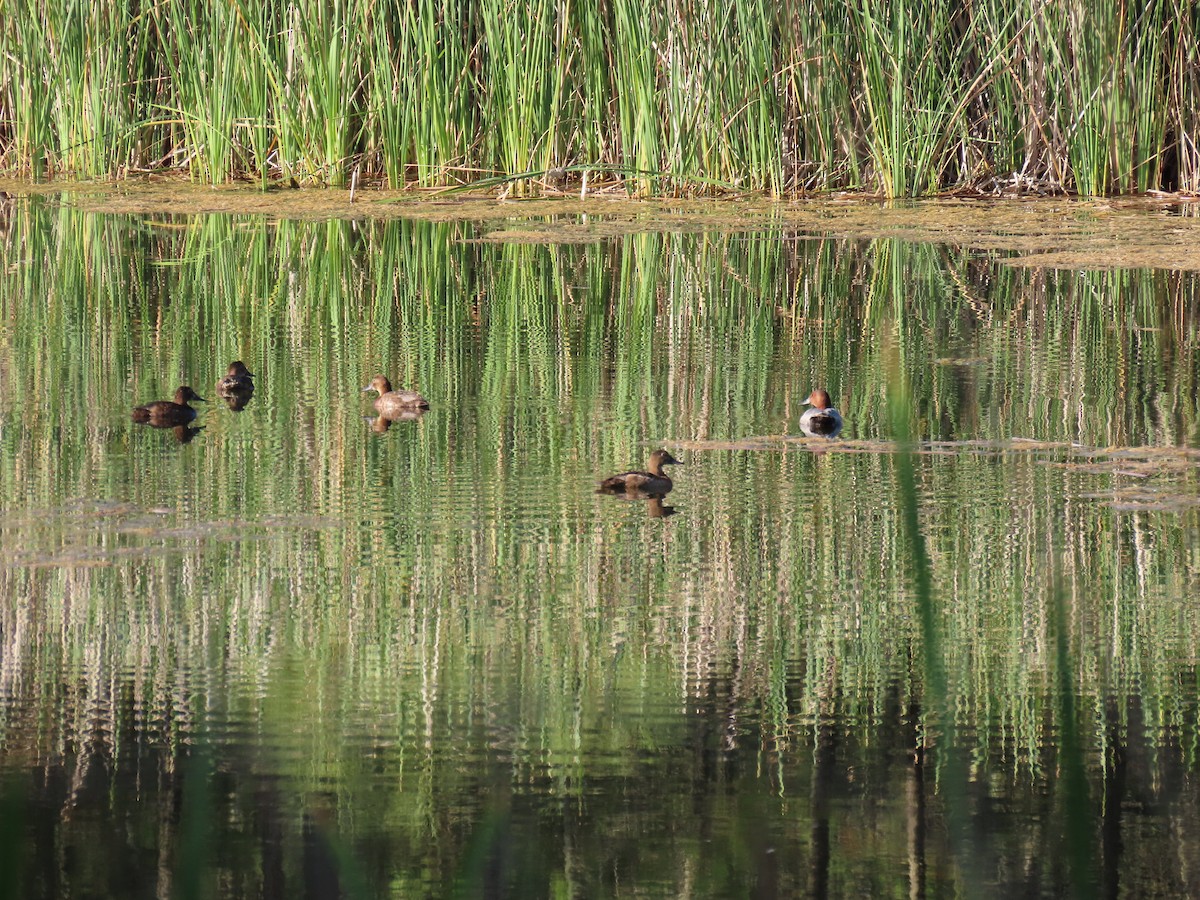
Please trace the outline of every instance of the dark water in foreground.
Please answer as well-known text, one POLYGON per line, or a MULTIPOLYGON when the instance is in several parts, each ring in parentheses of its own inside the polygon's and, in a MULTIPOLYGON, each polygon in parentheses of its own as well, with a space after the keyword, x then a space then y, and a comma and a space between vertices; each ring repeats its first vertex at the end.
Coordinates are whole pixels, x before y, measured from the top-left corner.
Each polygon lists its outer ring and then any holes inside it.
POLYGON ((1011 269, 988 255, 896 242, 821 242, 786 233, 633 236, 585 246, 475 244, 473 225, 266 222, 247 218, 111 219, 20 201, 0 215, 0 897, 826 896, 1186 896, 1200 894, 1197 635, 1200 631, 1200 294, 1195 276, 1156 272, 1080 273, 1011 269), (674 490, 660 503, 596 496, 596 481, 643 461, 659 445, 683 459, 674 490), (132 424, 129 409, 188 383, 209 400, 187 434, 132 424), (377 370, 431 398, 429 413, 382 428, 360 389, 377 370), (824 385, 848 419, 841 445, 795 440, 804 397, 824 385), (227 362, 240 357, 259 376, 253 399, 234 413, 212 391, 227 362), (915 536, 906 526, 905 473, 915 476, 917 521, 931 564, 928 596, 914 590, 915 536), (895 450, 905 429, 923 442, 910 465, 895 450))

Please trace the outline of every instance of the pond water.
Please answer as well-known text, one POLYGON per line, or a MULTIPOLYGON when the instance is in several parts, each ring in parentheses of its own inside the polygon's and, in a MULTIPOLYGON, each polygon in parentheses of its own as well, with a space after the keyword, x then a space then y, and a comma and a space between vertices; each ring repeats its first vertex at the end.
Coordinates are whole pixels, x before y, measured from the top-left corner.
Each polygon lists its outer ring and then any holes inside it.
POLYGON ((896 241, 829 241, 790 231, 636 234, 573 245, 486 243, 481 223, 273 221, 239 216, 106 216, 19 197, 0 210, 0 897, 390 897, 1195 896, 1200 894, 1200 667, 1200 288, 1196 275, 1157 271, 1077 272, 1006 267, 1000 255, 896 241), (600 477, 638 467, 660 446, 683 461, 666 498, 628 500, 595 494, 600 477), (208 399, 189 429, 157 429, 131 421, 132 406, 170 396, 184 383, 208 399), (379 422, 363 387, 377 371, 429 397, 427 414, 379 422), (826 386, 847 422, 837 441, 803 438, 797 423, 811 388, 826 386), (254 396, 237 412, 215 395, 214 382, 236 358, 256 373, 254 396))

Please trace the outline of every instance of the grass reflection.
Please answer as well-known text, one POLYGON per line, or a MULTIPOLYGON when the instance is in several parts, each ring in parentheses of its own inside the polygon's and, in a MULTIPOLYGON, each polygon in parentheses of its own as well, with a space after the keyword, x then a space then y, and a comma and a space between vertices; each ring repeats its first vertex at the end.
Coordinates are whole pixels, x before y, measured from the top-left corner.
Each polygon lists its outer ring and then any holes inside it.
MULTIPOLYGON (((851 452, 688 450, 668 520, 594 496, 595 481, 661 445, 794 433, 803 398, 826 385, 860 441, 1036 438, 1096 447, 1191 444, 1197 434, 1195 281, 1169 273, 1037 273, 932 246, 789 241, 788 235, 634 235, 591 246, 481 245, 468 225, 269 222, 215 217, 149 223, 19 205, 3 238, 9 264, 0 281, 0 489, 0 635, 0 741, 6 770, 49 773, 28 793, 60 843, 100 872, 108 858, 153 856, 182 867, 175 821, 150 814, 190 795, 179 772, 197 744, 211 752, 213 866, 241 893, 299 885, 321 852, 376 893, 443 894, 501 872, 506 884, 605 895, 633 883, 654 894, 741 895, 753 887, 846 894, 996 885, 1014 893, 1071 882, 1043 852, 1084 805, 1091 823, 1110 814, 1058 779, 1072 765, 1098 799, 1118 754, 1132 756, 1125 789, 1160 797, 1195 766, 1196 506, 1126 512, 1105 499, 1128 481, 1195 495, 1195 468, 1084 468, 1066 449, 851 452), (129 407, 188 378, 210 386, 234 358, 258 375, 254 402, 236 416, 218 405, 202 414, 204 430, 185 446, 128 425, 129 407), (373 433, 359 388, 377 370, 430 397, 426 416, 373 433), (956 784, 978 870, 952 872, 966 839, 941 827, 956 784), (932 761, 921 752, 929 727, 938 732, 932 761), (67 815, 81 801, 98 819, 67 815), (1061 558, 1061 588, 1045 571, 1061 558)), ((1150 870, 1158 832, 1193 839, 1192 796, 1123 835, 1124 868, 1111 867, 1113 839, 1088 838, 1110 881, 1185 886, 1193 872, 1150 870)), ((61 863, 31 854, 29 878, 61 863)))

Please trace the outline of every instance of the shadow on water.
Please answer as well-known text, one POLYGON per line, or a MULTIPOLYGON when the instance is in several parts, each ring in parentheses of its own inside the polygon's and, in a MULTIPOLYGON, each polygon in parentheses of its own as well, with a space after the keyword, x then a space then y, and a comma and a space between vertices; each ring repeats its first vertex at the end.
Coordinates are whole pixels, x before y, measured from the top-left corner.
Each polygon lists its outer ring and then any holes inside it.
POLYGON ((25 832, 32 818, 29 809, 31 787, 24 774, 7 771, 0 773, 0 874, 0 900, 16 900, 25 896, 25 881, 23 877, 31 848, 25 838, 25 832))

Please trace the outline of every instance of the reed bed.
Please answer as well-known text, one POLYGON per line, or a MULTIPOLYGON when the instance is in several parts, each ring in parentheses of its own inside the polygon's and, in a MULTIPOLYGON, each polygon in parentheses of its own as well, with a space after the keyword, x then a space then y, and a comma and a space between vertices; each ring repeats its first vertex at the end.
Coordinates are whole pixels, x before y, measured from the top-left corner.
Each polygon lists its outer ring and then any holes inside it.
POLYGON ((1200 14, 1191 0, 1151 0, 1134 6, 1117 0, 981 0, 923 3, 882 0, 736 0, 728 4, 686 0, 669 7, 622 0, 306 0, 260 5, 234 0, 94 4, 73 0, 11 0, 0 34, 0 171, 31 177, 109 177, 173 170, 205 184, 247 179, 333 185, 370 180, 393 188, 513 182, 512 190, 608 188, 636 195, 755 191, 781 196, 845 189, 893 197, 924 196, 946 191, 1119 193, 1200 189, 1200 14))

